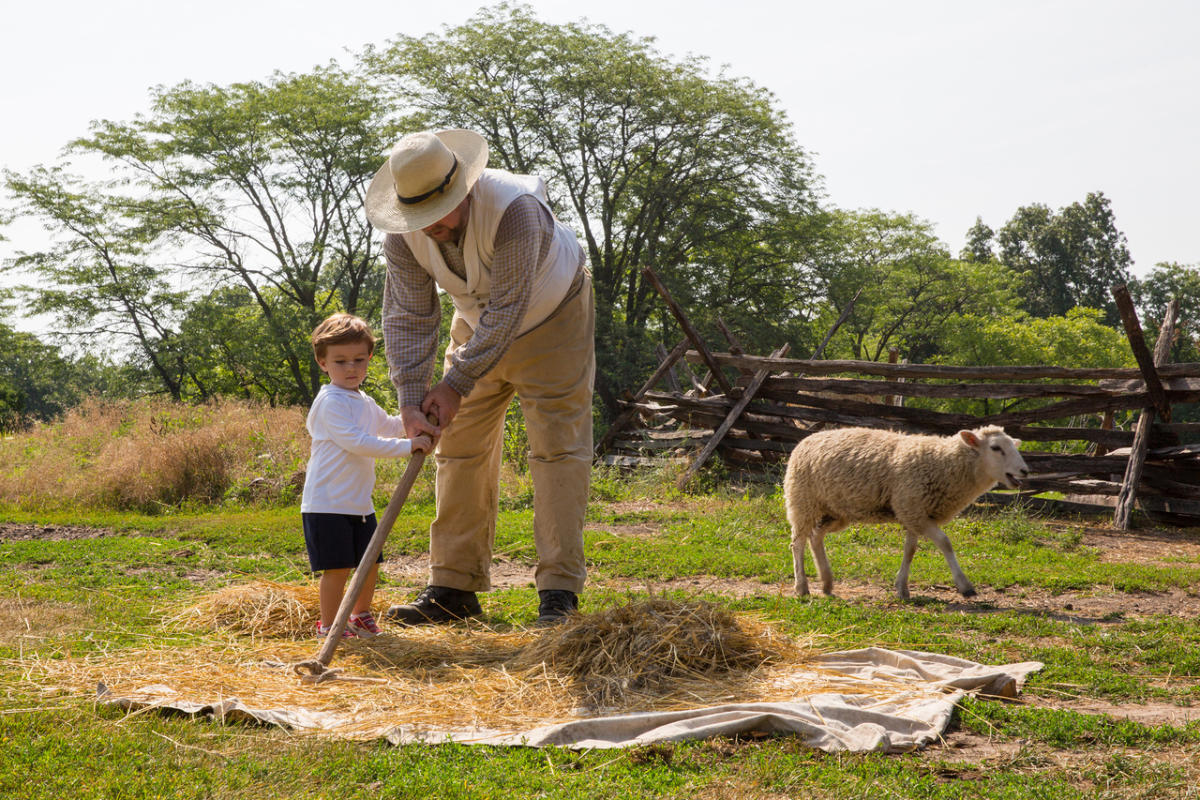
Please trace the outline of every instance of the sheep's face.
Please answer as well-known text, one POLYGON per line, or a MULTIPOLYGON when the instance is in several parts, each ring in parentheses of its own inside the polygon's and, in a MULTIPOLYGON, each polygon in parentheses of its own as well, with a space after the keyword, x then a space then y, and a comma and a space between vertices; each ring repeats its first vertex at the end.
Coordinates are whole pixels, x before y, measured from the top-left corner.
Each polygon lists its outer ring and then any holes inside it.
POLYGON ((970 431, 960 431, 959 435, 963 442, 979 452, 985 472, 996 481, 1002 483, 1008 488, 1017 489, 1029 473, 1028 467, 1019 450, 1020 441, 1012 438, 1005 434, 1002 429, 993 427, 970 431))

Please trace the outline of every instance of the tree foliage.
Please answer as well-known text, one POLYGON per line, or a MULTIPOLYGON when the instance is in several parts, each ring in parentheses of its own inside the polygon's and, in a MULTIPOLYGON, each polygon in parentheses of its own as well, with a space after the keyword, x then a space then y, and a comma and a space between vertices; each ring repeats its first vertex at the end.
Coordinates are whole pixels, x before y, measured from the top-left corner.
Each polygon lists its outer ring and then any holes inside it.
POLYGON ((1117 229, 1109 201, 1102 192, 1092 192, 1080 203, 1074 203, 1054 212, 1040 203, 1021 207, 997 235, 1000 261, 1022 277, 1021 295, 1024 309, 1034 317, 1060 316, 1078 306, 1102 309, 1109 325, 1120 325, 1120 319, 1110 292, 1113 286, 1129 282, 1132 261, 1126 246, 1125 236, 1117 229))
POLYGON ((963 315, 946 334, 943 343, 943 351, 936 361, 957 364, 1020 365, 1068 365, 1074 367, 1121 367, 1136 366, 1124 333, 1105 324, 1100 310, 1080 307, 1069 311, 1063 316, 1032 318, 1018 311, 997 315, 963 315))
POLYGON ((992 243, 996 233, 983 222, 981 217, 977 217, 974 225, 968 230, 966 245, 959 255, 962 260, 984 263, 995 259, 992 243))
POLYGON ((1149 334, 1151 343, 1156 339, 1168 304, 1174 299, 1180 299, 1180 314, 1170 356, 1172 362, 1200 362, 1200 265, 1188 265, 1172 262, 1158 264, 1145 278, 1131 282, 1129 290, 1140 310, 1140 317, 1149 334))
MULTIPOLYGON (((1079 367, 1135 367, 1135 361, 1124 333, 1105 324, 1101 310, 1079 307, 1062 316, 1031 318, 1023 311, 1012 308, 997 314, 966 314, 955 320, 955 325, 945 328, 939 355, 932 361, 962 365, 1047 365, 1079 367)), ((968 413, 985 414, 997 412, 996 400, 953 400, 943 405, 946 410, 968 413)), ((1023 403, 1041 401, 1018 400, 1023 403)))
POLYGON ((1011 276, 1000 264, 954 260, 927 223, 912 216, 873 211, 835 211, 820 253, 813 263, 814 285, 823 301, 815 317, 817 329, 826 330, 853 303, 853 307, 832 343, 836 353, 856 359, 880 361, 893 346, 911 361, 926 361, 940 352, 942 339, 964 314, 989 314, 1012 306, 1011 276))
POLYGON ((17 330, 0 321, 0 432, 5 433, 24 429, 32 423, 49 421, 80 402, 89 394, 95 392, 113 392, 122 378, 117 369, 94 356, 66 354, 55 345, 44 342, 33 334, 17 330))
POLYGON ((151 111, 129 122, 102 121, 72 146, 75 153, 105 156, 128 187, 125 195, 114 190, 80 193, 60 171, 40 170, 28 179, 9 176, 9 189, 61 235, 61 248, 23 257, 16 266, 37 272, 51 288, 32 292, 42 309, 64 311, 64 322, 76 326, 95 323, 91 332, 132 336, 174 397, 228 390, 228 380, 209 385, 214 351, 251 356, 230 367, 243 385, 257 385, 267 396, 291 402, 310 401, 319 386, 319 375, 305 340, 317 320, 341 308, 369 317, 378 315, 382 282, 377 241, 361 213, 365 187, 392 136, 379 111, 381 101, 362 76, 330 66, 299 75, 276 74, 271 80, 221 87, 186 84, 154 90, 151 111), (240 301, 237 317, 209 332, 191 323, 188 338, 179 336, 184 317, 212 319, 211 310, 228 303, 232 290, 240 301), (186 288, 169 292, 167 274, 186 288), (230 340, 253 330, 254 339, 230 340), (94 295, 104 287, 101 305, 94 295))

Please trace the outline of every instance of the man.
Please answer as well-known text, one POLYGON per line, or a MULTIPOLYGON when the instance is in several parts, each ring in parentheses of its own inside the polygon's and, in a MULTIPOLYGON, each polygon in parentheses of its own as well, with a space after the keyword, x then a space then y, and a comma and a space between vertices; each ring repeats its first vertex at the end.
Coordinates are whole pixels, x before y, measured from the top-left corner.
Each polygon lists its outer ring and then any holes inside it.
POLYGON ((369 187, 366 204, 370 224, 383 233, 387 271, 383 308, 383 329, 391 380, 396 386, 407 436, 428 433, 437 440, 436 517, 430 529, 430 582, 412 603, 390 607, 385 616, 404 625, 451 621, 481 614, 477 592, 487 591, 498 506, 498 487, 505 414, 514 392, 519 399, 530 444, 530 468, 534 486, 534 540, 538 556, 535 580, 539 595, 538 623, 553 624, 577 608, 585 577, 582 537, 592 455, 592 389, 595 369, 593 296, 582 248, 573 232, 552 216, 542 179, 486 168, 488 146, 480 135, 464 129, 410 134, 399 141, 369 187), (440 324, 439 288, 448 293, 455 307, 441 380, 431 386, 440 324))

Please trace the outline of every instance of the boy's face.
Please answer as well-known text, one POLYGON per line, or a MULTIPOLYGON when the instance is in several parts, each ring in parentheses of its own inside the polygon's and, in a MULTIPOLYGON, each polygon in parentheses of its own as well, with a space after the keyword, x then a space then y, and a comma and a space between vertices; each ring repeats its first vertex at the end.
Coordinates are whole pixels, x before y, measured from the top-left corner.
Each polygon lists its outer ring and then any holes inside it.
POLYGON ((357 390, 366 377, 368 367, 372 354, 370 347, 364 342, 331 345, 327 347, 324 358, 318 358, 317 362, 322 370, 328 374, 333 385, 352 391, 357 390))

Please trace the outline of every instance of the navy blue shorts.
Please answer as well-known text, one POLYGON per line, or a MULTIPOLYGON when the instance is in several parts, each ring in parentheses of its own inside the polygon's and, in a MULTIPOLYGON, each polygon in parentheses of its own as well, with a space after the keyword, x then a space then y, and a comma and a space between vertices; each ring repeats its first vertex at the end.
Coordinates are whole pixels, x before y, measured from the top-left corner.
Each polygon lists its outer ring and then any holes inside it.
MULTIPOLYGON (((376 528, 375 513, 367 516, 326 513, 302 513, 304 535, 311 571, 318 572, 326 570, 358 567, 376 528)), ((377 563, 383 560, 381 553, 377 563)))

